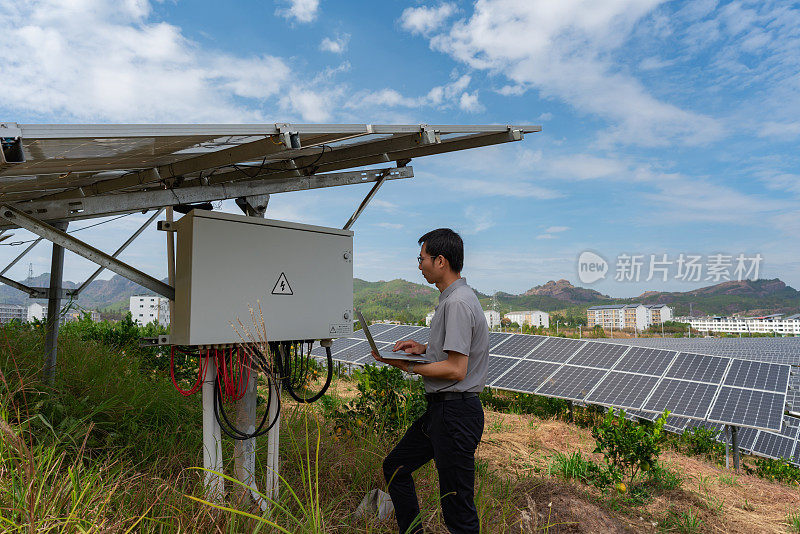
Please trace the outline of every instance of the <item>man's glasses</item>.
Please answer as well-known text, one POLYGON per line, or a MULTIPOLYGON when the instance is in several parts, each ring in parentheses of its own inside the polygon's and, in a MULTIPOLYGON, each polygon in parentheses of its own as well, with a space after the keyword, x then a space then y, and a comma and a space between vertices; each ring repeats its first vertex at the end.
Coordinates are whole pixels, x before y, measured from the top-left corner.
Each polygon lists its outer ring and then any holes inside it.
MULTIPOLYGON (((421 264, 425 258, 426 257, 420 256, 417 257, 419 265, 420 264, 421 264)), ((434 259, 438 257, 439 256, 426 256, 429 258, 434 259)))

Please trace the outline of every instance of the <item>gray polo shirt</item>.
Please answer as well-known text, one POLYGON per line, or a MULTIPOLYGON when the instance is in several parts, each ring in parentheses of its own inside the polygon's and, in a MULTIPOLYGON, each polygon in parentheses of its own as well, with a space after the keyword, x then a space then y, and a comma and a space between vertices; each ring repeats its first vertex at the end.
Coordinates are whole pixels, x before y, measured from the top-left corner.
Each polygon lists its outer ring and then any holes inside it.
POLYGON ((426 392, 450 391, 455 392, 481 392, 485 386, 488 368, 489 332, 484 312, 473 290, 466 283, 466 278, 460 278, 447 287, 440 295, 439 302, 430 326, 430 336, 426 353, 427 358, 432 362, 448 360, 447 350, 451 350, 468 356, 468 365, 466 377, 460 381, 423 377, 426 392))

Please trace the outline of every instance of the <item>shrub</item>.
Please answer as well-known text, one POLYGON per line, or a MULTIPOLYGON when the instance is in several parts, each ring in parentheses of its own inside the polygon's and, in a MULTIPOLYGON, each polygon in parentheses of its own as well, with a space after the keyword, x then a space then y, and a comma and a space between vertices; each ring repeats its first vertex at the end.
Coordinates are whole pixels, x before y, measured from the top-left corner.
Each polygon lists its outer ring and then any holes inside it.
POLYGON ((724 453, 724 444, 717 441, 720 431, 701 427, 697 427, 686 431, 678 437, 676 443, 680 451, 686 454, 705 457, 711 460, 718 460, 724 453))
POLYGON ((758 476, 766 479, 778 481, 793 485, 800 485, 800 469, 788 463, 784 460, 779 460, 767 458, 756 458, 754 462, 755 468, 745 466, 745 470, 758 476))
POLYGON ((666 438, 663 428, 669 412, 665 412, 652 424, 637 423, 625 418, 625 412, 614 413, 613 409, 609 409, 601 424, 592 430, 592 434, 597 443, 594 452, 603 454, 610 471, 617 480, 627 480, 629 485, 640 471, 647 472, 656 462, 661 451, 661 446, 666 438))
POLYGON ((354 371, 354 376, 357 380, 358 398, 348 403, 343 403, 327 395, 322 398, 323 414, 336 422, 334 432, 338 435, 350 435, 354 428, 362 428, 378 434, 394 433, 403 429, 424 412, 426 405, 424 397, 424 387, 421 380, 407 380, 399 369, 389 366, 368 365, 364 369, 354 371))

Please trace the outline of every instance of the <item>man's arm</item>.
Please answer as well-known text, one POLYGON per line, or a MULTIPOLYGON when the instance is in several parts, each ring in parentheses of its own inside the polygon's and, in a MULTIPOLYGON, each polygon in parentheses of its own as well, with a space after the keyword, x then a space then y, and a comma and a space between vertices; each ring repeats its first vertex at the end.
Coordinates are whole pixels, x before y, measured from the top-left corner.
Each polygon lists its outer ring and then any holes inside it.
MULTIPOLYGON (((417 363, 413 364, 413 373, 432 378, 461 381, 465 378, 468 366, 468 356, 454 351, 446 351, 448 354, 448 359, 443 361, 428 363, 417 363)), ((392 360, 384 359, 373 352, 372 354, 375 359, 398 368, 409 373, 409 362, 404 360, 392 360)))

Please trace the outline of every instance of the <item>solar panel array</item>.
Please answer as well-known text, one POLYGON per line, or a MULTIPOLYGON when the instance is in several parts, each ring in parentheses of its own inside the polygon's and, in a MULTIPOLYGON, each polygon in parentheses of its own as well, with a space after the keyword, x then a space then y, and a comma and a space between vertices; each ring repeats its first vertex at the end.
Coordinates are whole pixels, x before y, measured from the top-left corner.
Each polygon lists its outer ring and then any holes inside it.
MULTIPOLYGON (((629 346, 601 341, 493 332, 490 336, 490 356, 487 386, 498 389, 542 395, 584 403, 601 405, 654 414, 670 409, 678 431, 685 427, 680 418, 780 432, 789 378, 789 365, 778 363, 745 361, 727 356, 696 354, 688 351, 666 350, 629 346)), ((332 348, 333 360, 358 365, 375 363, 362 331, 357 331, 349 338, 335 339, 332 348)), ((390 349, 396 341, 408 339, 427 340, 430 328, 405 325, 376 324, 369 327, 380 350, 390 349)), ((313 351, 314 356, 324 356, 324 350, 320 346, 313 351)))
MULTIPOLYGON (((782 424, 780 432, 750 428, 739 428, 738 433, 738 439, 739 447, 742 451, 759 456, 775 459, 781 459, 800 467, 800 418, 784 415, 782 419, 782 424)), ((679 417, 670 415, 667 420, 664 428, 671 432, 680 434, 691 430, 697 427, 707 428, 716 432, 716 439, 723 443, 731 441, 726 433, 724 425, 679 417)), ((659 415, 640 411, 626 412, 627 417, 634 419, 642 419, 654 421, 659 415)))
MULTIPOLYGON (((605 341, 627 345, 659 349, 690 352, 763 362, 787 364, 794 366, 800 366, 800 337, 787 337, 783 338, 773 337, 739 338, 698 338, 653 338, 609 339, 605 341)), ((800 413, 800 372, 790 376, 790 388, 787 394, 787 404, 791 412, 800 413)))

